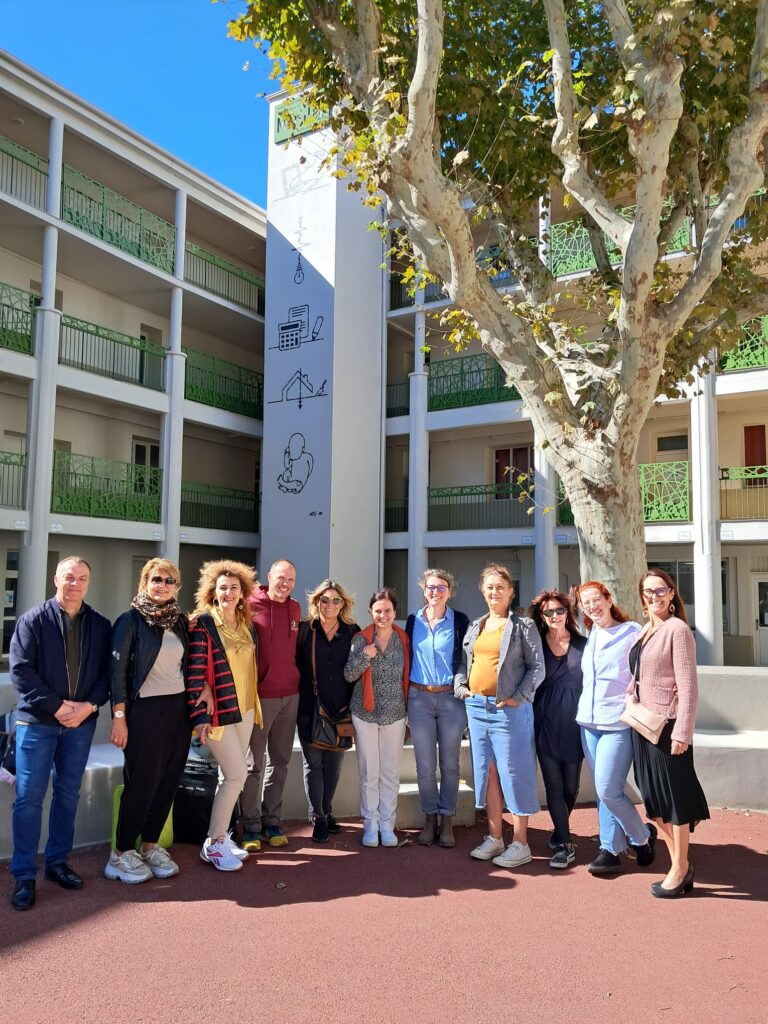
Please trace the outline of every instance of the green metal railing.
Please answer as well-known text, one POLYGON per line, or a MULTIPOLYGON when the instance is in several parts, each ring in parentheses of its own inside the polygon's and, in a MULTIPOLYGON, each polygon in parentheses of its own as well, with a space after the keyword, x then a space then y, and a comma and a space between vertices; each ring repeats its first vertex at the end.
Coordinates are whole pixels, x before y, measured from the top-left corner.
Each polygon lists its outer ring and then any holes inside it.
POLYGON ((388 417, 408 415, 410 407, 410 385, 408 381, 386 385, 386 414, 388 417))
POLYGON ((720 485, 720 520, 768 520, 768 465, 741 467, 721 467, 719 471, 720 485))
POLYGON ((31 355, 32 349, 34 310, 41 300, 39 295, 0 282, 0 347, 31 355))
MULTIPOLYGON (((638 464, 638 470, 644 519, 645 523, 662 522, 690 522, 690 468, 688 462, 677 461, 664 463, 638 464)), ((561 526, 570 526, 575 524, 570 503, 566 500, 561 500, 557 510, 557 523, 561 526)), ((562 481, 558 481, 558 493, 561 499, 565 499, 565 491, 562 481)))
POLYGON ((506 483, 502 484, 464 486, 441 488, 428 488, 428 530, 453 530, 522 527, 533 527, 533 516, 526 511, 533 506, 530 500, 519 501, 523 489, 517 484, 506 483))
POLYGON ((63 167, 61 217, 66 222, 167 273, 174 273, 175 229, 172 224, 65 163, 63 167))
POLYGON ((185 396, 189 400, 260 419, 263 419, 263 375, 258 372, 186 347, 187 354, 185 396))
POLYGON ((180 521, 183 526, 251 532, 258 532, 258 503, 253 492, 214 486, 183 483, 182 488, 180 521))
POLYGON ((61 364, 71 366, 117 380, 129 382, 161 391, 164 387, 165 350, 159 345, 65 315, 61 319, 59 358, 61 364))
POLYGON ((757 318, 743 325, 743 335, 738 345, 723 356, 720 361, 719 369, 724 372, 768 367, 768 316, 757 318))
POLYGON ((431 362, 429 369, 428 409, 432 411, 471 406, 519 399, 519 394, 514 387, 506 387, 504 371, 498 362, 487 354, 478 354, 431 362))
POLYGON ((51 510, 57 513, 145 522, 160 522, 162 470, 113 460, 59 451, 54 451, 51 510))
MULTIPOLYGON (((393 275, 390 279, 390 310, 412 307, 415 303, 415 296, 410 293, 410 286, 403 283, 399 276, 393 275)), ((443 285, 440 282, 428 282, 424 288, 424 303, 443 301, 448 298, 443 285)))
POLYGON ((11 508, 23 508, 25 455, 23 454, 0 451, 0 506, 11 508))
POLYGON ((251 310, 263 316, 265 305, 265 284, 263 279, 252 272, 208 251, 193 243, 186 241, 184 276, 185 281, 251 310))
POLYGON ((45 209, 46 200, 48 160, 5 137, 0 135, 0 190, 38 209, 45 209))
POLYGON ((385 532, 407 532, 408 528, 408 502, 406 497, 401 499, 389 499, 385 500, 384 516, 384 528, 385 532))

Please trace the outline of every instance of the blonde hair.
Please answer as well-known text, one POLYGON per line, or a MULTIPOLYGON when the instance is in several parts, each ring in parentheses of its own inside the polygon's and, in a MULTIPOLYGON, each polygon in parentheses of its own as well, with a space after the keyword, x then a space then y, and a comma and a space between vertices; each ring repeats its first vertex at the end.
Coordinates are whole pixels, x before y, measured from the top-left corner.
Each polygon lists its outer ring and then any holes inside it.
POLYGON ((511 588, 515 591, 515 584, 507 567, 496 563, 490 563, 482 570, 477 587, 481 590, 487 577, 491 575, 498 575, 504 579, 511 588))
POLYGON ((339 582, 327 577, 312 590, 306 592, 307 602, 307 616, 310 622, 320 618, 319 605, 320 599, 325 592, 332 589, 336 591, 342 599, 342 605, 339 614, 339 619, 347 624, 354 624, 352 609, 354 605, 354 599, 339 582))
POLYGON ((445 581, 448 585, 452 596, 454 596, 458 588, 457 582, 454 576, 446 570, 441 568, 428 568, 420 576, 418 582, 419 588, 423 590, 426 586, 428 578, 433 577, 437 577, 445 581))
POLYGON ((150 577, 156 573, 160 575, 172 576, 176 580, 177 588, 181 587, 181 576, 180 571, 177 565, 169 559, 161 557, 154 557, 145 563, 140 572, 137 590, 139 593, 146 592, 147 587, 150 577))
POLYGON ((251 617, 247 607, 248 600, 257 587, 256 569, 244 563, 227 559, 206 562, 201 566, 195 598, 196 602, 195 616, 208 612, 216 605, 215 590, 218 579, 223 576, 238 579, 242 593, 242 600, 237 609, 237 621, 250 623, 251 617))

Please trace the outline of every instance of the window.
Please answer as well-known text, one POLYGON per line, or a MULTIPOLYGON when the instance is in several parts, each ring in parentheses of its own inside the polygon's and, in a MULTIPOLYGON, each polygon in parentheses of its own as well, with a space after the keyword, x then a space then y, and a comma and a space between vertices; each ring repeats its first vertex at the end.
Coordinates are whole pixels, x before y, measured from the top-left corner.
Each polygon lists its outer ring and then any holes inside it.
MULTIPOLYGON (((744 426, 744 467, 765 467, 768 460, 766 445, 766 428, 764 424, 744 426)), ((747 487, 765 487, 768 482, 768 476, 747 477, 744 482, 747 487)))
POLYGON ((133 454, 132 461, 137 468, 134 473, 133 484, 135 491, 141 493, 156 493, 156 483, 152 480, 153 475, 149 470, 159 468, 159 443, 153 440, 133 437, 132 450, 133 454))
POLYGON ((162 345, 163 338, 161 329, 145 324, 141 323, 139 335, 141 340, 148 341, 158 345, 162 345))
POLYGON ((520 476, 528 476, 530 469, 530 450, 528 446, 518 446, 506 448, 496 449, 494 455, 494 482, 496 486, 495 499, 503 499, 516 496, 519 492, 518 480, 520 476))
MULTIPOLYGON (((59 312, 63 311, 63 291, 59 289, 55 289, 55 307, 59 312)), ((30 280, 29 288, 31 292, 38 294, 42 293, 42 286, 40 281, 30 280)))
MULTIPOLYGON (((694 569, 692 561, 677 560, 667 561, 661 561, 653 560, 648 563, 648 569, 658 568, 664 570, 675 580, 677 589, 684 601, 689 623, 695 629, 694 569)), ((724 633, 729 634, 728 571, 728 560, 724 558, 721 562, 721 598, 723 625, 724 633)))
POLYGON ((657 437, 657 453, 681 452, 688 453, 688 439, 687 434, 678 434, 676 435, 662 435, 657 437))

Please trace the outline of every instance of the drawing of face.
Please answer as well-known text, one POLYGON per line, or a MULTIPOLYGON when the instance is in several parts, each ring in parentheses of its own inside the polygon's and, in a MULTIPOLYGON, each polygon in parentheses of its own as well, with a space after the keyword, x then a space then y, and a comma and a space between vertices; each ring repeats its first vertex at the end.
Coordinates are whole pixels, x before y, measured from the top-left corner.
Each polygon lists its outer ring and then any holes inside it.
POLYGON ((288 445, 286 450, 291 460, 297 460, 302 454, 304 450, 304 438, 302 434, 298 433, 294 433, 289 440, 288 445))

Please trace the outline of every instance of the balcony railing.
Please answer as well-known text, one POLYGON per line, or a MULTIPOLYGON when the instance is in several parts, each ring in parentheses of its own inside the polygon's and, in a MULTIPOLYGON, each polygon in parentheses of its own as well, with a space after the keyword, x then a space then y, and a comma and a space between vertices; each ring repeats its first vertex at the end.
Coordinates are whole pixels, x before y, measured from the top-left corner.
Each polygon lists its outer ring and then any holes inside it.
POLYGON ((728 372, 740 370, 764 368, 768 367, 768 316, 756 318, 743 326, 743 335, 738 345, 723 356, 719 367, 722 372, 728 372))
POLYGON ((180 521, 183 526, 237 531, 258 532, 258 503, 253 492, 206 485, 183 483, 182 488, 180 521))
POLYGON ((65 164, 63 168, 61 217, 66 222, 167 273, 174 273, 175 229, 172 224, 77 170, 65 164))
POLYGON ((61 320, 59 360, 61 364, 74 367, 116 380, 129 382, 160 391, 164 388, 165 351, 162 346, 65 315, 61 320))
POLYGON ((46 200, 48 160, 5 137, 0 135, 0 190, 38 209, 44 209, 46 200))
POLYGON ((521 527, 533 527, 533 516, 526 511, 533 506, 527 497, 521 502, 522 489, 518 484, 507 483, 503 484, 462 486, 442 488, 428 488, 428 530, 455 530, 521 527))
POLYGON ((0 347, 27 354, 32 354, 32 347, 34 310, 40 302, 39 295, 0 282, 0 347))
POLYGON ((5 452, 0 451, 0 506, 10 508, 23 508, 25 454, 5 452))
MULTIPOLYGON (((684 461, 662 463, 638 464, 638 470, 644 519, 645 523, 666 522, 690 522, 690 480, 689 463, 684 461)), ((574 525, 573 513, 570 504, 567 500, 558 505, 557 520, 559 526, 574 525)), ((562 483, 559 483, 559 493, 564 496, 565 492, 562 483)))
POLYGON ((768 465, 741 467, 721 467, 719 471, 720 483, 720 520, 768 520, 768 465))
POLYGON ((399 499, 389 499, 385 500, 384 518, 384 528, 385 532, 407 532, 408 528, 408 502, 406 497, 399 499))
POLYGON ((54 451, 51 511, 63 514, 145 522, 160 522, 162 469, 60 451, 54 451))
POLYGON ((504 371, 498 362, 487 354, 479 354, 431 362, 429 370, 429 386, 428 409, 432 411, 472 406, 519 399, 519 394, 514 387, 506 387, 504 371))
POLYGON ((263 419, 263 374, 192 349, 184 348, 187 355, 185 397, 189 400, 260 419, 263 419))
POLYGON ((407 381, 387 385, 386 390, 386 415, 390 417, 408 415, 410 406, 410 383, 407 381))
POLYGON ((204 249, 188 241, 185 245, 185 261, 184 276, 186 281, 263 316, 265 305, 265 287, 264 280, 250 271, 204 249))
MULTIPOLYGON (((393 275, 390 279, 390 310, 412 307, 415 303, 415 296, 410 292, 411 286, 406 284, 397 276, 393 275)), ((424 303, 431 303, 445 300, 447 295, 441 282, 428 282, 424 288, 424 303)))

